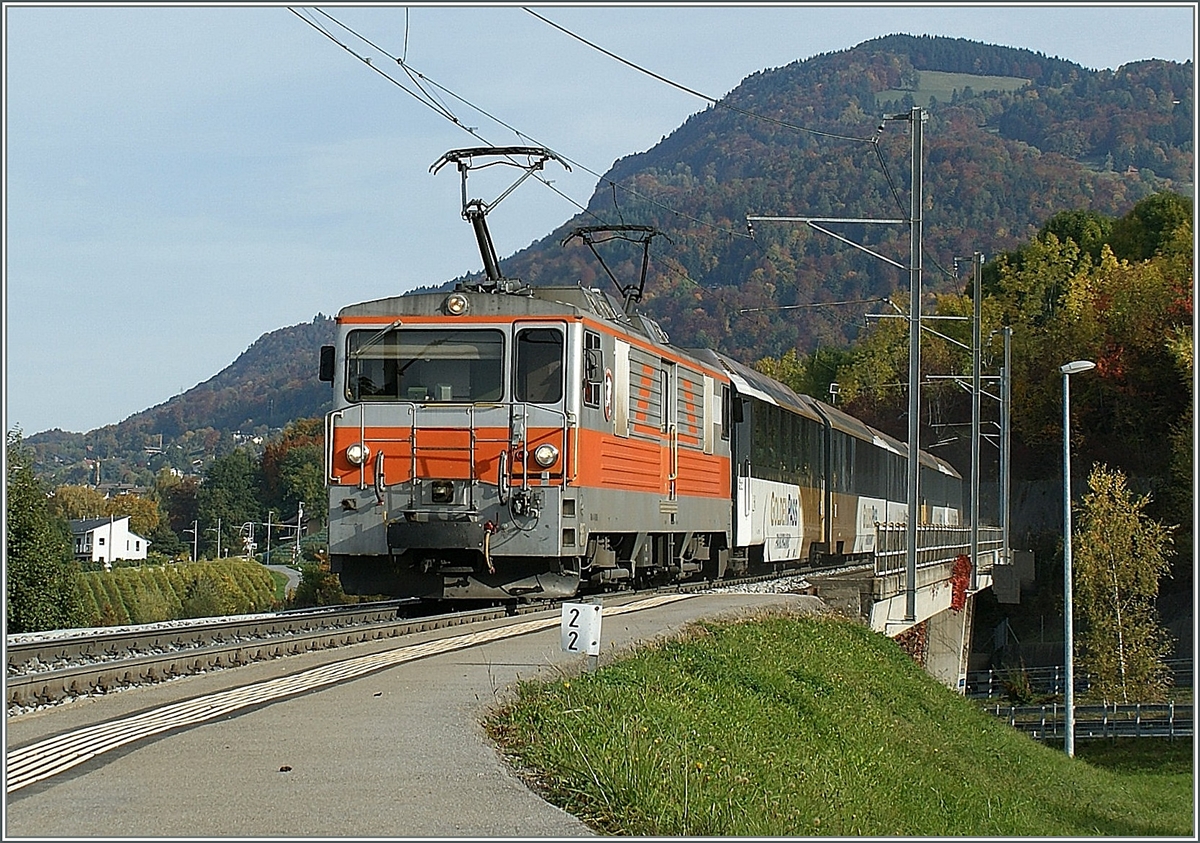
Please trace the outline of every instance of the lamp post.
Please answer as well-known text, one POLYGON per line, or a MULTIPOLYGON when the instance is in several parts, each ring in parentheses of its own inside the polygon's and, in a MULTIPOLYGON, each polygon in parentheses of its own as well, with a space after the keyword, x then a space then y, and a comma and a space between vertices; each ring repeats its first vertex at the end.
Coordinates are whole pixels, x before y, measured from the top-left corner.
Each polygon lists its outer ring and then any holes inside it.
POLYGON ((194 520, 192 528, 185 529, 181 532, 193 534, 192 553, 192 560, 193 562, 197 561, 198 555, 198 520, 194 520))
POLYGON ((1070 419, 1069 376, 1096 368, 1093 361, 1080 360, 1061 365, 1063 394, 1063 478, 1064 546, 1064 618, 1065 680, 1065 751, 1069 758, 1074 756, 1074 709, 1072 576, 1071 542, 1072 537, 1070 477, 1070 419))

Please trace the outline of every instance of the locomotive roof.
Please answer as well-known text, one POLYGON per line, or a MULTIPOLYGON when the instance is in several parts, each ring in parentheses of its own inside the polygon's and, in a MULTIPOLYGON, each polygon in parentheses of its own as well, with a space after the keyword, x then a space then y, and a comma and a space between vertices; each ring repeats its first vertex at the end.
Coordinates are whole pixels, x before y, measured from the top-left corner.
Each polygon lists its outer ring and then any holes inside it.
MULTIPOLYGON (((671 345, 665 331, 651 318, 638 312, 627 314, 613 297, 600 289, 578 286, 548 286, 526 287, 517 292, 477 291, 460 285, 454 290, 468 296, 472 316, 506 318, 526 316, 544 318, 585 315, 620 325, 624 330, 636 333, 658 345, 671 345)), ((726 370, 739 392, 783 407, 818 422, 828 421, 834 428, 901 455, 907 455, 907 444, 871 427, 860 420, 814 397, 797 393, 785 385, 729 357, 709 349, 676 349, 714 368, 726 370)), ((409 316, 445 316, 444 303, 450 291, 413 292, 349 305, 339 310, 338 317, 379 317, 383 320, 409 316)), ((951 476, 961 476, 950 464, 922 450, 921 463, 951 476)))
MULTIPOLYGON (((460 285, 452 291, 468 295, 471 316, 538 317, 588 316, 618 324, 625 330, 638 334, 659 345, 669 345, 669 339, 664 330, 650 317, 638 312, 626 314, 620 304, 609 294, 599 289, 579 286, 543 286, 525 287, 516 292, 483 291, 460 285)), ((348 305, 339 311, 338 318, 376 316, 382 319, 409 316, 445 316, 444 303, 451 290, 414 292, 348 305)))

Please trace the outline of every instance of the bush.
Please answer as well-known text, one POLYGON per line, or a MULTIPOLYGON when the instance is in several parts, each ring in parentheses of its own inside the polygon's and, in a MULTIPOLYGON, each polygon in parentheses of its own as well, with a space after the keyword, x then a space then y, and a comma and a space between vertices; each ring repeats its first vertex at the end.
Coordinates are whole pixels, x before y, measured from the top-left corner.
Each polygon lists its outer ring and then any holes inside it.
POLYGON ((135 624, 153 623, 168 620, 173 617, 171 607, 165 595, 151 582, 150 584, 138 583, 134 587, 132 600, 128 608, 131 620, 135 624))
POLYGON ((338 576, 331 571, 328 562, 321 561, 301 565, 301 581, 293 593, 292 605, 297 608, 354 603, 354 598, 346 595, 342 589, 338 576))
POLYGON ((200 573, 187 584, 182 602, 182 615, 186 618, 210 617, 221 616, 230 613, 226 610, 227 602, 219 578, 206 571, 200 573))

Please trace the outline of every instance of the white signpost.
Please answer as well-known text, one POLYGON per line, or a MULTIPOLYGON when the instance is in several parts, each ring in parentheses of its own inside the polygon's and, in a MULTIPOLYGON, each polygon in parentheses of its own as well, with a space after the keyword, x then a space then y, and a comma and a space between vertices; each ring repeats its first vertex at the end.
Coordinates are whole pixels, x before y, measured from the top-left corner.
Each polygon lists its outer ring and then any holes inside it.
POLYGON ((561 636, 562 651, 570 653, 585 653, 589 656, 588 671, 594 671, 597 665, 600 648, 602 606, 598 603, 564 603, 562 607, 561 636))

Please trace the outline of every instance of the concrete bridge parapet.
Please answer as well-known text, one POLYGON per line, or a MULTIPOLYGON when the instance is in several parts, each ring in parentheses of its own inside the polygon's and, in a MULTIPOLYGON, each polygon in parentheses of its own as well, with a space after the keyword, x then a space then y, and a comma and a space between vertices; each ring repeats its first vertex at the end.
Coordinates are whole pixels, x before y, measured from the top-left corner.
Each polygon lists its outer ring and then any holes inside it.
POLYGON ((970 553, 968 546, 941 546, 938 559, 931 559, 928 549, 915 574, 915 615, 907 617, 908 589, 907 572, 896 569, 893 552, 883 563, 879 560, 861 567, 808 576, 822 600, 834 609, 864 622, 872 629, 898 640, 930 674, 950 687, 965 693, 967 665, 972 643, 972 625, 976 594, 992 585, 993 569, 1002 555, 998 546, 980 550, 968 580, 954 576, 957 559, 970 553), (961 591, 956 601, 955 590, 961 591))

